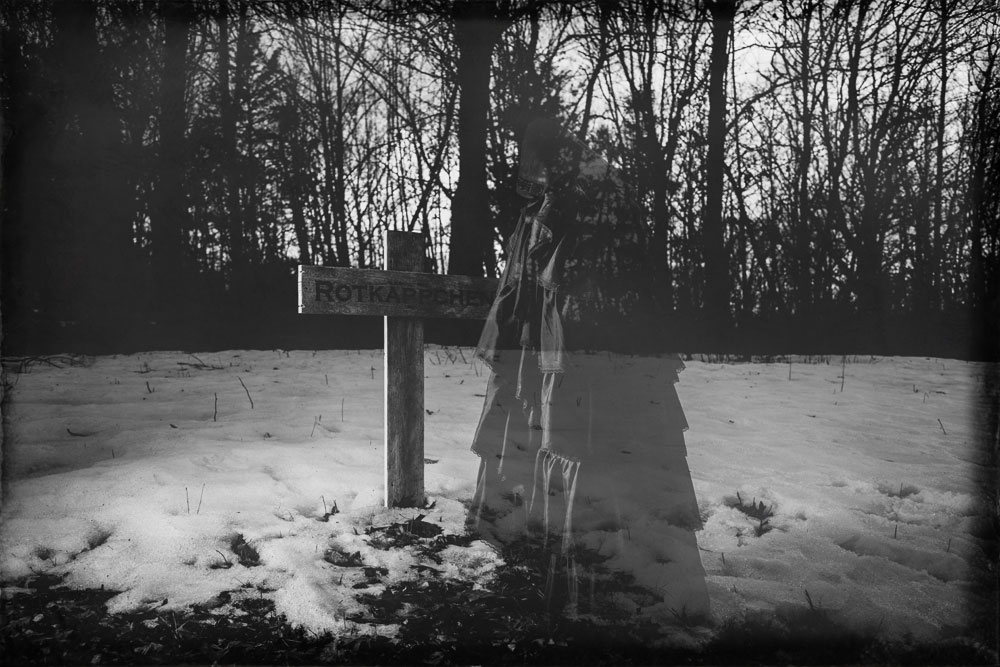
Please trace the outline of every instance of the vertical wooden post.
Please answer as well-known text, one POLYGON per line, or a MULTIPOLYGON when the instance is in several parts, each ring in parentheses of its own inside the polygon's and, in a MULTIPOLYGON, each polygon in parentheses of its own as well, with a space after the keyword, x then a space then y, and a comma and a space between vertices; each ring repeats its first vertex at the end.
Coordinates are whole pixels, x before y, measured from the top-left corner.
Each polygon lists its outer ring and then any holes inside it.
MULTIPOLYGON (((385 479, 385 502, 387 507, 418 507, 424 504, 424 337, 423 319, 413 317, 385 316, 384 321, 384 377, 385 479)), ((385 270, 422 272, 424 268, 423 237, 418 233, 387 231, 385 246, 385 270)))

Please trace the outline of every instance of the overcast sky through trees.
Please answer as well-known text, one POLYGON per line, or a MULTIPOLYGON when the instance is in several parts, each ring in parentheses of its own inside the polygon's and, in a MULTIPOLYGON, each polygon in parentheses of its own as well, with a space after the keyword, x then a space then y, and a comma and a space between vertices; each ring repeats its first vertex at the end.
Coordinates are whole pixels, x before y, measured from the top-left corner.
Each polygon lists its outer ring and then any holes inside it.
POLYGON ((782 345, 920 350, 957 331, 957 348, 981 350, 987 311, 996 300, 998 242, 996 201, 984 195, 997 184, 996 15, 990 3, 937 0, 907 3, 667 2, 636 0, 618 3, 505 0, 393 5, 243 0, 138 2, 21 0, 3 4, 3 98, 8 135, 4 166, 5 304, 13 342, 103 327, 134 331, 222 311, 231 322, 266 296, 268 310, 284 312, 295 262, 380 267, 385 229, 423 232, 429 271, 495 274, 522 202, 514 192, 517 145, 526 117, 554 117, 618 166, 641 205, 662 275, 660 291, 677 324, 674 346, 702 338, 699 327, 728 332, 713 344, 781 338, 782 345))

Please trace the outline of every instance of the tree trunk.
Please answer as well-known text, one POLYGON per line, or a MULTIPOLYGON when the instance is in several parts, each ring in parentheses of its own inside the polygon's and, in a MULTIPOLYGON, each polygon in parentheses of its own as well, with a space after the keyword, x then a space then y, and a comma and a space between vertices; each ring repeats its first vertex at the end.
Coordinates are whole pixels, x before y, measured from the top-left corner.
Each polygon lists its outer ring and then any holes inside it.
POLYGON ((305 214, 306 200, 308 196, 309 170, 309 158, 305 144, 306 140, 301 122, 302 104, 297 85, 293 82, 288 93, 288 105, 285 112, 284 122, 278 128, 287 138, 289 165, 289 173, 285 175, 288 200, 299 253, 299 264, 312 265, 312 251, 308 226, 305 214))
POLYGON ((458 46, 457 79, 460 92, 458 118, 459 158, 459 178, 451 209, 451 237, 449 251, 448 274, 482 276, 485 270, 492 274, 495 269, 495 257, 491 246, 493 226, 486 177, 486 156, 490 95, 490 78, 493 49, 510 21, 500 21, 483 15, 486 6, 471 4, 455 21, 455 38, 458 46))
MULTIPOLYGON (((917 314, 926 315, 931 309, 931 304, 935 300, 933 282, 934 264, 938 261, 931 239, 935 218, 928 205, 934 197, 933 190, 934 184, 930 159, 924 150, 919 160, 914 160, 918 167, 918 174, 915 185, 913 213, 902 220, 902 238, 906 238, 907 228, 911 222, 914 227, 913 243, 911 251, 913 267, 912 272, 912 300, 911 307, 917 314)), ((905 266, 905 245, 901 250, 901 271, 905 266)), ((926 141, 931 142, 931 138, 927 136, 926 141)))
MULTIPOLYGON (((336 263, 343 266, 350 266, 346 209, 345 158, 344 126, 343 122, 344 110, 342 60, 341 56, 342 42, 342 15, 338 11, 337 32, 333 43, 334 53, 334 97, 335 111, 333 115, 332 139, 333 199, 331 203, 334 234, 337 254, 336 263)), ((359 233, 359 244, 361 239, 359 233)))
POLYGON ((67 282, 60 287, 69 295, 69 316, 82 323, 97 345, 122 328, 122 318, 132 314, 122 311, 121 304, 130 298, 130 286, 134 285, 136 270, 132 230, 135 196, 128 188, 125 172, 120 119, 115 107, 110 65, 98 42, 96 4, 91 2, 54 2, 55 29, 60 71, 65 98, 62 156, 56 158, 65 161, 65 195, 62 203, 69 227, 66 239, 74 245, 66 251, 74 261, 62 275, 67 282))
POLYGON ((176 286, 181 283, 184 220, 187 214, 186 199, 183 184, 185 169, 185 142, 186 116, 185 101, 186 57, 189 29, 192 19, 190 5, 174 0, 161 0, 159 9, 164 25, 165 42, 159 94, 159 173, 151 209, 152 273, 154 283, 151 293, 155 301, 152 311, 159 320, 166 314, 175 315, 180 294, 176 286))
POLYGON ((725 80, 729 61, 729 39, 734 23, 737 0, 719 0, 708 3, 712 22, 712 40, 710 61, 709 104, 707 135, 708 145, 705 168, 706 190, 706 203, 702 239, 705 268, 705 283, 704 306, 710 324, 717 334, 721 334, 729 319, 729 286, 728 263, 725 251, 723 221, 723 184, 725 172, 726 100, 725 80))
POLYGON ((229 11, 228 0, 220 0, 218 19, 219 38, 218 69, 222 147, 221 158, 225 184, 226 217, 225 225, 230 261, 230 286, 237 291, 241 289, 247 260, 246 245, 240 191, 240 159, 237 141, 237 119, 238 109, 233 100, 231 81, 234 77, 230 54, 229 37, 229 11))
POLYGON ((800 54, 801 60, 801 108, 800 112, 802 143, 798 167, 798 196, 797 217, 795 233, 795 262, 797 295, 795 308, 800 312, 808 311, 811 305, 812 288, 811 279, 811 248, 812 227, 809 186, 809 172, 812 155, 812 120, 810 90, 810 24, 813 7, 810 3, 804 9, 800 54))
POLYGON ((40 319, 50 315, 57 305, 59 263, 68 247, 54 243, 53 232, 64 216, 50 214, 51 208, 59 199, 52 196, 53 157, 60 152, 54 148, 53 104, 43 108, 29 94, 37 81, 38 62, 22 57, 22 45, 32 27, 26 22, 18 22, 13 3, 0 6, 0 21, 4 22, 0 44, 0 60, 3 64, 6 106, 0 115, 4 132, 0 136, 3 151, 0 199, 2 246, 3 253, 0 262, 3 278, 2 308, 6 321, 3 331, 4 351, 21 348, 41 336, 33 336, 40 319))
MULTIPOLYGON (((973 325, 978 332, 978 338, 975 342, 976 352, 985 359, 1000 352, 997 333, 998 325, 998 309, 996 280, 988 277, 984 236, 984 228, 990 218, 989 203, 990 199, 986 186, 988 169, 1000 167, 998 138, 1000 132, 996 106, 990 103, 990 97, 995 95, 996 79, 995 75, 996 53, 990 53, 978 92, 975 117, 973 156, 974 163, 969 188, 969 214, 971 218, 970 284, 969 297, 974 316, 973 325)), ((997 258, 994 254, 993 261, 995 270, 997 258)))
POLYGON ((322 213, 318 231, 319 254, 323 259, 324 264, 342 265, 336 254, 333 210, 336 197, 334 183, 335 179, 334 166, 336 159, 331 127, 332 104, 329 99, 329 91, 322 76, 316 75, 314 79, 317 98, 316 102, 317 124, 320 137, 320 144, 324 158, 322 175, 320 205, 322 213))
POLYGON ((594 94, 601 73, 608 59, 608 32, 607 25, 610 18, 610 12, 608 3, 600 2, 597 5, 597 14, 596 18, 598 33, 598 53, 596 58, 593 62, 592 69, 587 79, 584 95, 584 105, 578 138, 582 141, 586 141, 591 121, 594 94))
POLYGON ((945 253, 941 243, 941 228, 943 223, 944 181, 944 162, 948 67, 948 28, 949 0, 940 0, 941 26, 940 82, 937 121, 937 136, 935 160, 935 178, 936 192, 934 198, 934 224, 932 230, 931 282, 931 301, 928 305, 934 310, 940 309, 941 281, 941 269, 945 259, 945 253))
POLYGON ((857 304, 861 325, 867 327, 867 342, 876 354, 884 354, 888 339, 886 327, 886 317, 888 313, 888 286, 883 266, 884 254, 882 241, 874 230, 878 227, 877 219, 880 207, 876 205, 874 187, 866 187, 863 196, 865 202, 860 215, 859 246, 854 292, 857 296, 857 304))

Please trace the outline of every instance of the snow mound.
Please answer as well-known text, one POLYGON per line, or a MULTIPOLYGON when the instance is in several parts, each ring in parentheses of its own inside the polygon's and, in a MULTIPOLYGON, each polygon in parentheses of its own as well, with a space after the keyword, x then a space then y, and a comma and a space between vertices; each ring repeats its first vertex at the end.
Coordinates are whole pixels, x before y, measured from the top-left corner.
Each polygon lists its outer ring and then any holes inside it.
POLYGON ((968 565, 962 558, 950 553, 935 553, 896 542, 877 536, 855 534, 837 543, 841 548, 862 556, 876 556, 914 570, 925 572, 938 579, 946 582, 969 579, 970 573, 968 565))
MULTIPOLYGON (((65 575, 68 585, 121 591, 107 603, 111 613, 140 608, 175 609, 222 600, 227 592, 271 597, 279 614, 312 631, 391 633, 392 628, 365 625, 362 597, 424 575, 486 583, 503 562, 490 545, 464 535, 467 508, 475 488, 478 459, 469 449, 482 407, 487 372, 471 353, 441 356, 431 349, 425 359, 427 509, 382 509, 382 351, 229 351, 193 355, 176 351, 108 356, 74 367, 30 366, 17 375, 6 417, 4 501, 0 518, 0 574, 5 590, 16 590, 38 574, 65 575), (389 529, 420 518, 448 543, 430 558, 427 538, 409 542, 389 529)), ((690 429, 684 435, 702 526, 695 534, 714 621, 740 618, 749 612, 801 608, 809 597, 857 627, 876 626, 884 633, 934 639, 970 622, 968 602, 988 534, 981 527, 987 516, 971 462, 981 460, 977 384, 985 365, 940 359, 888 358, 842 365, 689 362, 677 388, 690 429), (761 500, 774 511, 765 527, 737 507, 736 492, 745 504, 761 500)), ((632 532, 594 533, 583 542, 653 592, 645 613, 667 617, 683 603, 655 592, 675 574, 668 519, 652 508, 632 520, 632 532)))

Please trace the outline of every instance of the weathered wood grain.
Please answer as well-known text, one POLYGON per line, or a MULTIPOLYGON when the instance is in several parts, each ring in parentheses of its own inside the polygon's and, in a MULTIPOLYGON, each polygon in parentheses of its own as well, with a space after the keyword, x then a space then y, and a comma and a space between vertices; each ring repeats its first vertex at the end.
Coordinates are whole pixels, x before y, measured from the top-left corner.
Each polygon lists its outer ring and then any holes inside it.
MULTIPOLYGON (((497 288, 497 279, 442 275, 399 270, 380 270, 309 266, 299 266, 299 314, 328 314, 483 319, 487 316, 497 288)), ((418 262, 409 265, 422 268, 422 250, 418 262)))
MULTIPOLYGON (((418 317, 402 317, 393 315, 385 317, 385 359, 384 363, 385 375, 385 501, 387 507, 418 507, 424 505, 424 340, 423 321, 418 317)), ((386 270, 391 271, 420 271, 423 266, 423 240, 420 234, 389 231, 386 240, 386 270)))
POLYGON ((488 315, 497 287, 497 279, 439 275, 424 273, 424 248, 422 235, 416 233, 388 231, 385 238, 385 271, 332 267, 298 266, 298 310, 300 314, 337 314, 384 316, 384 346, 385 503, 387 507, 415 507, 424 505, 424 340, 423 317, 483 319, 488 315))

